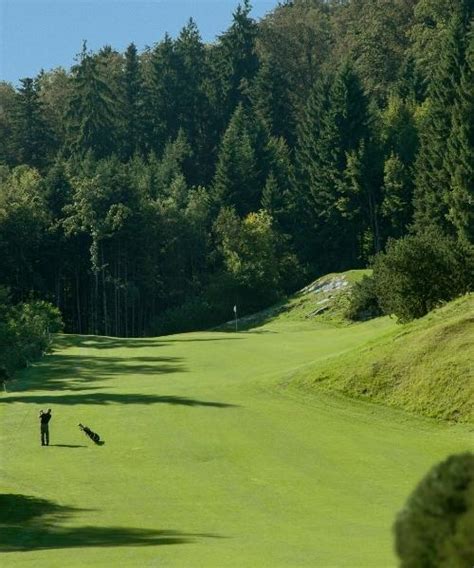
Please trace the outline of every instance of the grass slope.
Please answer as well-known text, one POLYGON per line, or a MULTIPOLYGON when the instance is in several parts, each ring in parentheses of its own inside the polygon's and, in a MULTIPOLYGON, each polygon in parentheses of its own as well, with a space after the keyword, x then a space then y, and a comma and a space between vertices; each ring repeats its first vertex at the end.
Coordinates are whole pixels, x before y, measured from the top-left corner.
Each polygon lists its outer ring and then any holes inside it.
POLYGON ((395 515, 421 476, 437 461, 472 447, 472 429, 465 425, 449 425, 404 414, 399 411, 320 392, 281 388, 282 379, 317 363, 323 365, 399 333, 400 329, 387 317, 357 326, 339 327, 312 319, 275 319, 259 329, 238 334, 219 332, 193 333, 154 339, 121 339, 69 336, 59 338, 55 353, 24 372, 11 392, 0 395, 1 455, 0 538, 1 566, 72 567, 121 565, 127 567, 175 566, 180 567, 395 566, 391 529, 395 515), (39 446, 38 410, 51 406, 54 417, 51 425, 52 447, 39 446), (96 447, 76 428, 79 421, 98 431, 107 443, 96 447))
MULTIPOLYGON (((278 304, 254 314, 240 318, 238 322, 239 329, 246 330, 257 328, 270 323, 289 321, 307 321, 319 324, 323 322, 346 327, 350 323, 344 316, 349 303, 350 285, 361 280, 364 275, 369 275, 372 270, 351 270, 341 273, 334 273, 326 275, 316 280, 292 296, 278 304)), ((232 320, 215 329, 231 331, 235 330, 235 321, 232 320)))
MULTIPOLYGON (((450 303, 420 320, 407 325, 394 327, 390 334, 376 339, 361 350, 357 349, 325 364, 310 366, 292 377, 293 385, 307 389, 320 388, 331 391, 337 391, 345 395, 365 398, 435 418, 474 423, 474 295, 469 295, 450 303)), ((354 326, 354 334, 360 326, 354 326)))

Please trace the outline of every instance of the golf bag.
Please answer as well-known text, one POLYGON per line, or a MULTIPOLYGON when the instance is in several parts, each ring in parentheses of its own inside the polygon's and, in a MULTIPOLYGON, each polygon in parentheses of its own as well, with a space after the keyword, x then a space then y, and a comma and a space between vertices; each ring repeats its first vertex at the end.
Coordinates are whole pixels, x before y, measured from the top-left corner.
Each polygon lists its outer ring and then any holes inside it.
POLYGON ((99 444, 100 440, 100 436, 96 433, 94 432, 86 426, 79 424, 79 428, 91 439, 94 443, 99 444))

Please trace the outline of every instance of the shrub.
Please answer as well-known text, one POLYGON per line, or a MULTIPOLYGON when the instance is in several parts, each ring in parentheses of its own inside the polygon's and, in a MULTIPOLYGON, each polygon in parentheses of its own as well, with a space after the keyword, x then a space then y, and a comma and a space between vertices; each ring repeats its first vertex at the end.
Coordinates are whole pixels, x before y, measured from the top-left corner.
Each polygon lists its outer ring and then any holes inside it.
POLYGON ((449 568, 462 568, 474 565, 474 454, 467 453, 451 456, 445 461, 435 466, 419 484, 408 500, 405 507, 398 515, 395 525, 396 549, 403 568, 449 568))
POLYGON ((352 288, 350 295, 350 302, 345 315, 349 319, 355 321, 367 320, 382 315, 382 311, 380 307, 376 291, 375 282, 372 277, 364 276, 361 281, 355 283, 352 288))
POLYGON ((422 234, 407 236, 401 239, 389 241, 386 252, 378 254, 374 261, 373 274, 377 296, 381 307, 385 313, 395 315, 402 323, 421 317, 439 305, 471 290, 474 286, 474 248, 460 243, 454 239, 433 231, 422 234))
POLYGON ((38 358, 49 349, 51 342, 51 334, 61 331, 63 327, 60 311, 48 302, 42 301, 33 301, 12 306, 9 301, 7 292, 2 288, 0 295, 0 369, 3 369, 4 374, 11 376, 15 370, 24 367, 34 360, 38 358))
POLYGON ((151 335, 164 335, 188 332, 205 329, 221 322, 220 317, 205 298, 200 297, 196 298, 190 298, 181 305, 167 309, 158 317, 152 323, 150 331, 151 335))

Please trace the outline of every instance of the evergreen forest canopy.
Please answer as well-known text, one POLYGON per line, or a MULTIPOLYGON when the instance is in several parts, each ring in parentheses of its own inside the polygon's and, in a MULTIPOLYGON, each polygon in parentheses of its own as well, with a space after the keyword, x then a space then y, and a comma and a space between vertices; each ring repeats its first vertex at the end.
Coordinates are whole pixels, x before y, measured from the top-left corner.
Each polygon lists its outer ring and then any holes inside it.
POLYGON ((312 278, 327 272, 365 266, 394 239, 427 234, 470 248, 474 243, 474 66, 473 2, 469 0, 297 0, 282 3, 258 23, 251 18, 248 0, 235 9, 231 26, 212 44, 203 44, 196 24, 190 19, 176 39, 167 36, 139 54, 133 43, 121 54, 108 45, 93 53, 84 46, 71 70, 57 69, 21 80, 19 88, 0 82, 0 286, 9 291, 12 304, 47 299, 60 309, 68 332, 131 336, 200 328, 231 318, 234 303, 245 313, 268 305, 312 278))

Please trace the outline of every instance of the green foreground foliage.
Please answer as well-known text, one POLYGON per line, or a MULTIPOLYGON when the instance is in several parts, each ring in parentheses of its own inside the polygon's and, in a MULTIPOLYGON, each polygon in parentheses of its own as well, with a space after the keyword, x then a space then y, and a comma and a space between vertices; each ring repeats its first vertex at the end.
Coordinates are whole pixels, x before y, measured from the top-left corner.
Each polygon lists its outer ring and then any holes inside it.
POLYGON ((419 484, 408 500, 406 506, 399 514, 395 525, 396 547, 402 568, 432 567, 459 568, 470 566, 474 563, 474 453, 466 453, 452 456, 432 469, 419 484))
MULTIPOLYGON (((235 9, 231 25, 211 45, 205 45, 192 19, 174 39, 168 35, 140 53, 133 43, 122 53, 107 45, 94 53, 84 46, 72 69, 57 69, 21 80, 19 88, 0 82, 0 284, 10 288, 14 303, 33 295, 59 307, 69 332, 132 336, 205 327, 227 319, 236 303, 246 315, 274 303, 320 274, 362 267, 392 239, 423 234, 432 229, 467 246, 473 244, 474 143, 472 122, 474 61, 473 6, 471 0, 350 0, 298 0, 282 3, 257 22, 250 16, 251 4, 246 0, 235 9)), ((431 299, 420 309, 402 289, 382 303, 405 319, 418 316, 434 305, 431 299)), ((421 248, 413 257, 427 264, 432 257, 420 241, 411 241, 421 248)), ((449 299, 461 291, 451 282, 444 281, 442 299, 449 299)))

